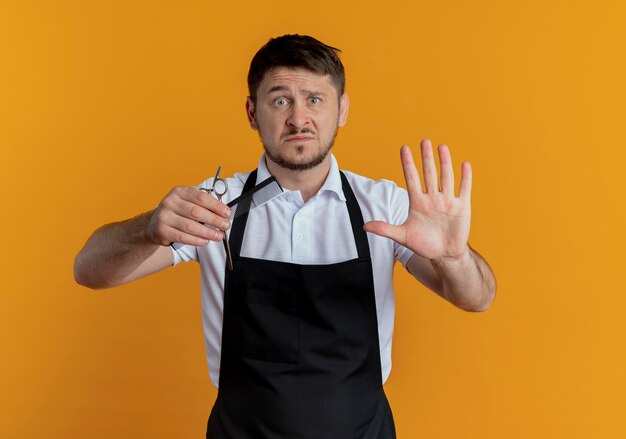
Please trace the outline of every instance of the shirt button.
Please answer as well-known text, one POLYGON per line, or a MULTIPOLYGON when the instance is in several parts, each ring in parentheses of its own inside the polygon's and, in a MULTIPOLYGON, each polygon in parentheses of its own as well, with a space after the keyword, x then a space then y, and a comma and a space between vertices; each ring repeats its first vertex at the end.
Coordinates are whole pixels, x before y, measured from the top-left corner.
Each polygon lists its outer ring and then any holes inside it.
POLYGON ((297 237, 298 240, 302 240, 303 239, 303 235, 302 234, 298 234, 297 237))

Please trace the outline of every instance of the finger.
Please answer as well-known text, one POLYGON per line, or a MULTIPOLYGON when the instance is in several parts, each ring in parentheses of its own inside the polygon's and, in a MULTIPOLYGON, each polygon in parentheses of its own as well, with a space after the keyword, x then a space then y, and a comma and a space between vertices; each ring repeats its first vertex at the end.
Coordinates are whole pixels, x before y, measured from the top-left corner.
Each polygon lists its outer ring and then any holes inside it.
POLYGON ((472 170, 470 162, 466 161, 462 162, 461 177, 461 181, 459 191, 459 197, 469 202, 471 194, 472 180, 472 170))
POLYGON ((230 225, 229 220, 200 205, 181 200, 172 209, 173 212, 180 216, 223 230, 229 229, 230 225))
POLYGON ((421 141, 421 152, 423 172, 426 189, 426 193, 437 193, 439 190, 437 172, 435 164, 431 141, 428 138, 421 141))
POLYGON ((178 242, 179 236, 188 237, 187 235, 205 240, 218 240, 224 238, 221 230, 225 230, 229 228, 230 224, 228 220, 211 212, 203 207, 183 200, 175 196, 168 196, 161 202, 161 206, 155 211, 153 231, 155 229, 155 235, 160 237, 159 241, 168 243, 173 241, 178 242))
POLYGON ((401 149, 401 162, 409 196, 409 198, 418 196, 423 194, 419 175, 414 163, 410 148, 405 144, 401 149))
POLYGON ((173 220, 168 221, 165 225, 171 228, 176 235, 188 235, 207 240, 218 241, 224 238, 223 232, 220 230, 180 216, 176 216, 173 220))
POLYGON ((399 226, 393 225, 385 222, 379 221, 372 221, 365 223, 364 228, 365 232, 373 233, 377 235, 391 239, 400 244, 405 246, 406 240, 406 235, 403 228, 399 226))
POLYGON ((454 196, 454 174, 452 164, 451 155, 448 147, 444 144, 438 146, 438 151, 440 166, 440 174, 441 188, 443 193, 448 195, 454 196))
POLYGON ((229 218, 231 214, 231 210, 227 205, 208 193, 194 187, 181 187, 177 189, 176 195, 180 198, 191 203, 199 205, 225 218, 229 218))
POLYGON ((170 243, 173 242, 197 246, 207 245, 211 241, 219 241, 223 239, 223 232, 216 230, 210 229, 200 225, 206 229, 211 231, 210 238, 206 239, 196 235, 184 232, 184 231, 168 226, 164 229, 164 233, 165 241, 170 243))
POLYGON ((181 216, 199 221, 224 230, 228 228, 231 211, 229 207, 214 197, 201 190, 191 187, 176 187, 160 202, 164 210, 173 212, 181 216))

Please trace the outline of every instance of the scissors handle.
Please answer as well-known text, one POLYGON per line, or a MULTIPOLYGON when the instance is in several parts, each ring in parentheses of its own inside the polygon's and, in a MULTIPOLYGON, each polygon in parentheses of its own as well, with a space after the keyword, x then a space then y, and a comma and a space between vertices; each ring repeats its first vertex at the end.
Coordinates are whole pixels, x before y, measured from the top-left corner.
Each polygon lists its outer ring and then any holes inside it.
MULTIPOLYGON (((200 188, 198 189, 209 194, 214 194, 216 199, 217 198, 220 202, 225 192, 226 194, 227 188, 222 192, 223 191, 218 191, 213 187, 211 188, 200 188)), ((226 181, 223 181, 225 185, 226 185, 226 181)))
POLYGON ((226 194, 228 190, 228 185, 226 181, 220 178, 217 178, 213 180, 212 191, 221 202, 221 200, 222 196, 226 194))
MULTIPOLYGON (((221 202, 223 196, 227 193, 228 189, 228 185, 226 181, 220 178, 221 166, 220 164, 213 182, 211 189, 203 188, 199 189, 203 191, 214 195, 221 202)), ((223 240, 222 240, 226 256, 227 267, 231 272, 233 269, 233 265, 231 253, 229 244, 226 236, 226 232, 224 231, 224 236, 223 240)))

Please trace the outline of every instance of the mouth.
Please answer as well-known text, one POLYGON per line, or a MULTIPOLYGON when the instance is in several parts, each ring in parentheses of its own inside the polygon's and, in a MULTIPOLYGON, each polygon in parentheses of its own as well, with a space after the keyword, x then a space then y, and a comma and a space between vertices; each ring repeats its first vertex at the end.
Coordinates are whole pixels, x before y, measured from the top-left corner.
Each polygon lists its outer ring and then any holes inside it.
POLYGON ((286 138, 285 137, 285 142, 304 142, 309 141, 315 139, 313 138, 315 137, 298 135, 299 136, 290 136, 286 138))

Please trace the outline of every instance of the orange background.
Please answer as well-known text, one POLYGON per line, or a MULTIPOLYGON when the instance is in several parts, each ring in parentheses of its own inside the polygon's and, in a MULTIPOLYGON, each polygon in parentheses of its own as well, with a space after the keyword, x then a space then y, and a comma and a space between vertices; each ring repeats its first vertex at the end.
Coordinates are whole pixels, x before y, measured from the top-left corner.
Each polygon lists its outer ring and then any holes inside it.
POLYGON ((0 1, 0 192, 2 229, 0 331, 0 436, 8 438, 202 438, 215 394, 207 375, 201 323, 198 266, 190 263, 113 290, 94 292, 73 283, 73 258, 95 227, 152 209, 173 185, 193 185, 212 175, 220 162, 226 174, 254 168, 262 149, 244 117, 245 77, 251 56, 269 37, 287 33, 307 33, 342 49, 352 106, 347 126, 340 133, 334 150, 342 167, 375 178, 389 178, 403 184, 398 149, 404 142, 416 147, 423 136, 450 145, 457 173, 462 159, 471 160, 474 172, 472 243, 490 262, 498 277, 498 298, 487 314, 460 312, 412 280, 400 267, 397 271, 397 313, 393 370, 386 387, 394 411, 399 438, 626 438, 626 357, 624 249, 625 199, 626 10, 622 1, 427 1, 292 2, 0 1))

